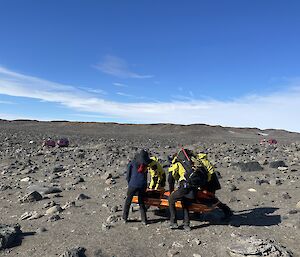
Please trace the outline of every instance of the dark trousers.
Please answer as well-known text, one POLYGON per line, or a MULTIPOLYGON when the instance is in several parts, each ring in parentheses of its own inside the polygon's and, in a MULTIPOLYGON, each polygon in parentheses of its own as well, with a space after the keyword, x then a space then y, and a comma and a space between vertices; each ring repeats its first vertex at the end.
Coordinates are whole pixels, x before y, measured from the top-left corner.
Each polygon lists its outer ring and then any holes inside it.
POLYGON ((123 219, 126 220, 128 219, 129 212, 133 196, 136 195, 138 196, 138 201, 140 209, 141 214, 141 218, 142 222, 147 222, 146 209, 143 199, 143 197, 145 197, 146 192, 146 188, 142 188, 128 187, 127 196, 127 197, 125 201, 123 213, 123 219))
POLYGON ((177 216, 176 209, 175 205, 176 201, 181 200, 183 207, 183 213, 184 225, 190 225, 189 212, 187 208, 187 199, 184 197, 187 195, 191 192, 191 189, 182 187, 181 187, 177 190, 172 192, 170 196, 169 195, 169 199, 170 219, 170 223, 172 224, 177 223, 177 216))

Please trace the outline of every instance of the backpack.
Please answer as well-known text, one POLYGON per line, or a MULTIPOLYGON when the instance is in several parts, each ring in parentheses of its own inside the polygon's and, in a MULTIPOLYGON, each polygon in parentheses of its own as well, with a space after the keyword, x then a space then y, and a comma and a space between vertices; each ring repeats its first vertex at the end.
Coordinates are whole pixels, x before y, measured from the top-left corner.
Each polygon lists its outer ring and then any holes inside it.
POLYGON ((190 187, 196 187, 196 188, 204 186, 207 182, 208 178, 208 173, 206 169, 203 165, 195 167, 192 160, 192 157, 196 158, 195 157, 192 151, 183 148, 178 152, 177 157, 177 161, 181 163, 185 170, 185 177, 187 182, 190 187))

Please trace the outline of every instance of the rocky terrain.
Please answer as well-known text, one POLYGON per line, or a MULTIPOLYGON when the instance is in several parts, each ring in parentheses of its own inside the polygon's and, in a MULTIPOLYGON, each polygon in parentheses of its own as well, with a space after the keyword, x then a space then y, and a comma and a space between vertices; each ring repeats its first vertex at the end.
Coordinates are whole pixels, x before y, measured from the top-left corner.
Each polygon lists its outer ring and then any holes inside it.
POLYGON ((259 130, 255 128, 227 128, 218 126, 198 125, 183 126, 167 124, 154 125, 128 125, 105 123, 44 122, 32 121, 0 121, 0 256, 21 257, 59 256, 63 257, 78 256, 96 257, 183 256, 203 257, 236 256, 300 256, 300 134, 277 130, 259 130), (222 189, 217 192, 217 196, 234 210, 234 216, 230 222, 222 222, 222 214, 219 210, 206 214, 192 214, 191 231, 168 229, 167 214, 152 207, 147 212, 150 224, 144 226, 140 222, 140 214, 137 206, 133 206, 130 216, 131 222, 124 224, 121 217, 127 187, 124 174, 128 162, 138 149, 145 148, 160 159, 166 170, 168 166, 168 156, 176 152, 182 145, 195 150, 207 150, 211 159, 219 174, 222 189), (66 136, 70 141, 70 146, 63 148, 42 147, 43 140, 49 137, 56 140, 66 136), (268 139, 274 138, 279 142, 275 145, 259 144, 262 138, 268 139))

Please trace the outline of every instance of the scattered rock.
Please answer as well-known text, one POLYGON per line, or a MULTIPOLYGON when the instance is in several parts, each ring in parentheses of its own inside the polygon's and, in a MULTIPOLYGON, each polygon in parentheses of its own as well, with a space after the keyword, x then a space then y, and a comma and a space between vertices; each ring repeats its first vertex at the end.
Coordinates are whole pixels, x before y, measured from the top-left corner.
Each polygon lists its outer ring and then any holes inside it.
POLYGON ((272 161, 269 163, 269 167, 272 168, 276 168, 277 169, 279 167, 287 167, 287 166, 284 161, 280 160, 278 161, 272 161))
POLYGON ((291 199, 291 197, 288 192, 283 192, 282 195, 283 198, 286 199, 291 199))
POLYGON ((261 239, 255 236, 250 236, 252 237, 237 235, 231 235, 235 238, 234 239, 229 247, 228 245, 228 251, 230 255, 230 256, 234 257, 257 256, 283 257, 292 257, 292 253, 284 247, 276 243, 275 241, 271 240, 267 240, 261 239))
POLYGON ((22 232, 20 228, 20 225, 16 224, 17 225, 10 225, 0 224, 0 250, 3 249, 12 247, 16 245, 17 245, 20 240, 20 239, 22 232))
POLYGON ((296 209, 299 210, 300 210, 300 201, 298 201, 298 203, 296 205, 296 209))
POLYGON ((59 215, 55 214, 51 216, 48 218, 49 223, 50 222, 54 222, 60 220, 61 218, 59 215))
POLYGON ((41 234, 47 231, 48 230, 44 227, 41 227, 37 229, 36 232, 37 234, 41 234))
POLYGON ((27 194, 23 197, 20 200, 20 202, 24 203, 28 203, 42 200, 43 199, 42 195, 38 192, 37 191, 33 191, 33 192, 27 194))
POLYGON ((82 247, 75 247, 77 248, 73 248, 64 252, 64 253, 59 256, 60 257, 86 257, 85 253, 86 249, 82 247))
POLYGON ((253 162, 247 162, 245 163, 239 162, 232 165, 234 168, 242 172, 246 172, 259 171, 263 170, 263 169, 260 164, 256 161, 251 161, 253 162))
POLYGON ((49 215, 51 215, 62 212, 64 210, 58 205, 54 205, 56 206, 50 207, 47 211, 46 209, 46 214, 49 215))
POLYGON ((82 193, 80 193, 76 198, 76 200, 81 200, 90 199, 90 197, 82 193))

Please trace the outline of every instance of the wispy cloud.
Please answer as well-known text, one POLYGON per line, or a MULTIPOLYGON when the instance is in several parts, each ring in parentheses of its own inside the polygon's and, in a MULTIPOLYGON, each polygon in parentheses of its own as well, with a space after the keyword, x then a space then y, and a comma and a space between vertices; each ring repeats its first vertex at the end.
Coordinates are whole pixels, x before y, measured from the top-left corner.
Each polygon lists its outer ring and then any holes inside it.
POLYGON ((124 120, 137 123, 158 123, 162 122, 186 124, 197 123, 217 124, 225 126, 272 128, 280 128, 300 132, 300 124, 298 121, 300 106, 300 85, 293 84, 292 87, 284 91, 276 92, 265 96, 251 95, 228 101, 204 100, 175 101, 165 102, 146 102, 124 103, 113 101, 104 100, 100 95, 95 97, 94 95, 86 91, 73 86, 65 85, 18 73, 0 67, 0 94, 38 99, 40 100, 59 103, 77 112, 81 111, 88 114, 104 117, 114 117, 115 121, 124 120))
POLYGON ((17 104, 14 102, 2 100, 0 100, 0 104, 17 104))
POLYGON ((118 82, 112 84, 115 86, 118 87, 128 87, 128 86, 122 83, 116 83, 118 82))
POLYGON ((118 57, 110 55, 106 55, 108 56, 105 56, 103 61, 98 64, 94 66, 96 68, 104 73, 117 77, 121 78, 125 78, 144 79, 151 78, 154 76, 152 75, 148 75, 140 74, 131 70, 129 66, 126 61, 118 57))

